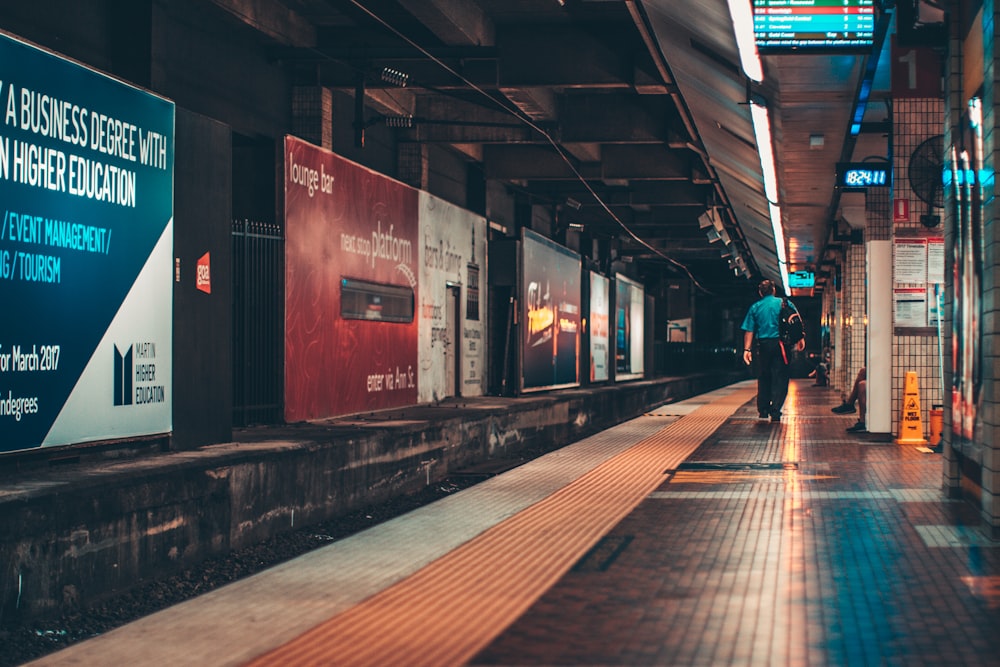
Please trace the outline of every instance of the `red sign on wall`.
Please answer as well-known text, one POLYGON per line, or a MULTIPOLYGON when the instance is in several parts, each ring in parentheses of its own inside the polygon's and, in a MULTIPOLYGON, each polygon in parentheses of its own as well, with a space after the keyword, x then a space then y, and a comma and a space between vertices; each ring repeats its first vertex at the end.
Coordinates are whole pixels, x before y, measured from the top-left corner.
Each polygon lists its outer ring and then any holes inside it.
POLYGON ((894 199, 893 206, 893 222, 910 222, 909 205, 908 199, 894 199))
POLYGON ((891 92, 893 98, 943 98, 942 62, 941 57, 933 48, 912 46, 898 47, 894 35, 891 52, 891 92))
POLYGON ((197 260, 196 273, 196 288, 200 291, 210 294, 211 292, 210 253, 206 252, 202 257, 197 260))

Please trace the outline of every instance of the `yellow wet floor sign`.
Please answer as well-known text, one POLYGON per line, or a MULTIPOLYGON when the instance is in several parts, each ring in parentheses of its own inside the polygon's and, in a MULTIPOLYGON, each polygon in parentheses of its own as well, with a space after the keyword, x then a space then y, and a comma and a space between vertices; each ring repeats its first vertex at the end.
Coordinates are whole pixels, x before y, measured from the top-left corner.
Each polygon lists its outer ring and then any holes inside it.
POLYGON ((923 432, 917 372, 910 371, 906 373, 899 436, 896 440, 896 444, 917 445, 923 445, 928 444, 923 432))

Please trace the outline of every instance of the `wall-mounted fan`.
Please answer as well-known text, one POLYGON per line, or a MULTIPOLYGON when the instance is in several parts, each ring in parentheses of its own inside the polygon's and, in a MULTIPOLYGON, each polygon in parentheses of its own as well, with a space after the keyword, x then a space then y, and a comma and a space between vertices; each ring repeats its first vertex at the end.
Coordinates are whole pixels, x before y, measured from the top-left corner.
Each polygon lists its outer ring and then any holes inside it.
POLYGON ((927 212, 920 217, 921 223, 929 228, 940 224, 940 216, 933 214, 932 208, 943 208, 943 135, 937 135, 927 139, 917 146, 911 155, 908 166, 908 176, 911 187, 918 198, 927 204, 927 212))

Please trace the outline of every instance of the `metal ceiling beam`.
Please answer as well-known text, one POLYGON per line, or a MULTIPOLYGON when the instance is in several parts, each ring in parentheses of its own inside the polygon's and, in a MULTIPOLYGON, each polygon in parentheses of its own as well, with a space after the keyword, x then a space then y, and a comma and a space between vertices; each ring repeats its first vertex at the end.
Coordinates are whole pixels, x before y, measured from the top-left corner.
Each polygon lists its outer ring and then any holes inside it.
MULTIPOLYGON (((699 214, 704 211, 713 189, 710 185, 696 185, 680 181, 636 181, 625 187, 609 187, 599 182, 591 182, 591 188, 609 205, 672 207, 692 207, 699 209, 699 214)), ((582 184, 574 182, 529 181, 526 187, 530 190, 544 191, 556 199, 572 198, 584 207, 597 205, 590 192, 582 184)))
POLYGON ((574 142, 631 143, 663 143, 678 140, 679 135, 685 131, 681 119, 671 98, 667 96, 611 96, 600 94, 578 94, 558 97, 560 134, 561 141, 574 142))
POLYGON ((604 145, 602 152, 602 174, 604 178, 686 180, 692 179, 692 154, 687 151, 681 152, 672 150, 662 145, 614 145, 604 145))
POLYGON ((466 0, 398 0, 399 4, 410 13, 443 42, 450 45, 475 45, 479 46, 492 45, 494 41, 494 25, 477 4, 466 0))
POLYGON ((623 53, 620 45, 628 43, 628 39, 615 40, 616 26, 594 26, 593 32, 574 26, 528 24, 498 28, 496 42, 502 61, 500 83, 504 86, 556 86, 564 90, 575 88, 617 90, 631 88, 634 77, 634 54, 623 53))
POLYGON ((313 25, 285 5, 267 0, 209 0, 214 4, 255 30, 287 46, 311 48, 317 44, 317 34, 313 25))

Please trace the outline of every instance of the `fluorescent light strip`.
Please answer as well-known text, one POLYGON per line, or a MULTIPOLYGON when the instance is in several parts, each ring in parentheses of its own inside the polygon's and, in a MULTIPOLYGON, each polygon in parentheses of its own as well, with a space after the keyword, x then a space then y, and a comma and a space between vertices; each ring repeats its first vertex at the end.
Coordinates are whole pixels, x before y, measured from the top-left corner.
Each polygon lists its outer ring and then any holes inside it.
POLYGON ((781 212, 780 207, 774 204, 769 204, 769 210, 777 254, 778 264, 781 280, 784 290, 784 294, 789 295, 789 280, 787 264, 787 257, 785 251, 785 241, 781 221, 781 212))
POLYGON ((765 194, 770 203, 778 203, 778 196, 775 166, 769 118, 767 107, 751 101, 750 107, 756 142, 763 174, 765 194))
POLYGON ((778 192, 772 140, 768 110, 766 106, 751 101, 750 106, 751 114, 763 177, 765 194, 768 201, 769 213, 781 279, 786 295, 789 289, 788 284, 787 258, 784 239, 780 207, 778 203, 778 192))
POLYGON ((728 4, 744 74, 753 81, 759 82, 763 80, 762 66, 756 45, 753 14, 751 9, 750 0, 728 0, 728 4))

